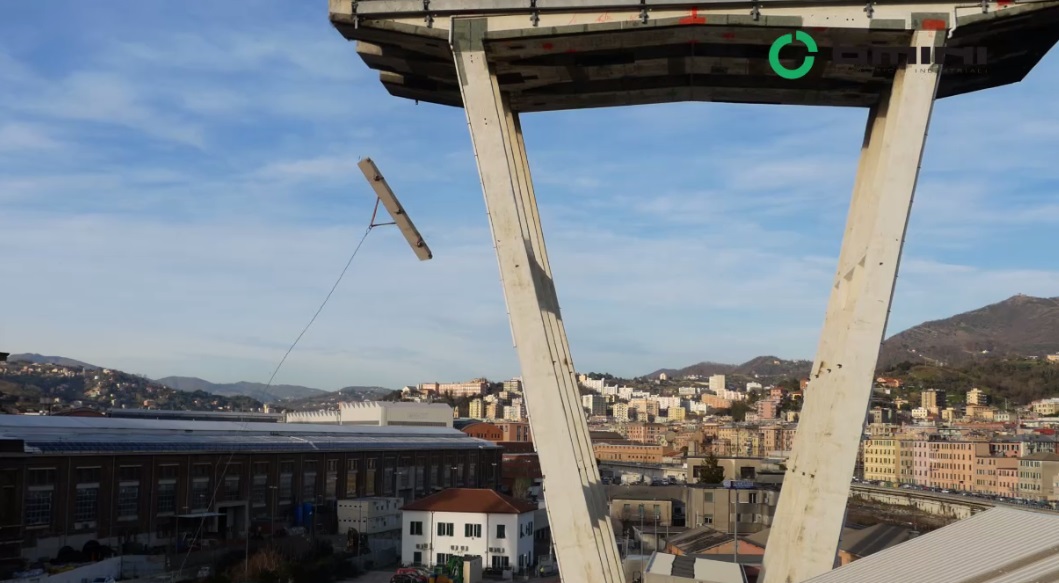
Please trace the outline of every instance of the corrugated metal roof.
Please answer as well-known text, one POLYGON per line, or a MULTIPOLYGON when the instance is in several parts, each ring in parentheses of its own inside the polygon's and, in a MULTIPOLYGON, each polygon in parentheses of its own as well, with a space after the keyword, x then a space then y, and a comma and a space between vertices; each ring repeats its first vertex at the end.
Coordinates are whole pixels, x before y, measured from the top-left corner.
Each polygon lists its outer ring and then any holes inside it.
POLYGON ((645 571, 645 583, 651 583, 654 575, 668 576, 686 578, 689 582, 702 583, 745 583, 746 579, 743 568, 737 564, 689 556, 678 556, 666 553, 657 552, 652 555, 645 571))
POLYGON ((477 448, 494 449, 496 445, 484 440, 473 438, 458 430, 442 427, 374 426, 343 426, 308 424, 245 423, 226 421, 193 421, 8 415, 0 417, 0 437, 24 440, 28 450, 41 453, 142 452, 305 451, 346 451, 400 449, 420 449, 425 450, 477 448))
POLYGON ((1059 515, 997 507, 885 550, 809 580, 805 583, 906 583, 1041 583, 1059 581, 1059 515))

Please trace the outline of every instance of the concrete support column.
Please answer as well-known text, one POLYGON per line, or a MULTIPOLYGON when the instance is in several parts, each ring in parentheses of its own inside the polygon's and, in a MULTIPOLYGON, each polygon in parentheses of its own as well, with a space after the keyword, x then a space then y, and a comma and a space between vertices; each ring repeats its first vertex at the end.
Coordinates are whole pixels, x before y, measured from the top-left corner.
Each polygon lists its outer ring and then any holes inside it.
POLYGON ((514 341, 521 367, 526 405, 543 474, 548 516, 559 565, 564 580, 598 583, 624 583, 624 577, 612 528, 607 518, 605 493, 600 482, 550 268, 518 116, 511 109, 486 58, 483 42, 487 20, 453 18, 451 42, 480 175, 514 341))
MULTIPOLYGON (((940 73, 940 66, 907 65, 897 70, 890 90, 870 112, 835 281, 801 416, 764 560, 764 583, 798 583, 833 569, 859 446, 870 401, 879 350, 885 332, 912 200, 940 73)), ((945 31, 915 31, 912 46, 942 46, 945 31)))

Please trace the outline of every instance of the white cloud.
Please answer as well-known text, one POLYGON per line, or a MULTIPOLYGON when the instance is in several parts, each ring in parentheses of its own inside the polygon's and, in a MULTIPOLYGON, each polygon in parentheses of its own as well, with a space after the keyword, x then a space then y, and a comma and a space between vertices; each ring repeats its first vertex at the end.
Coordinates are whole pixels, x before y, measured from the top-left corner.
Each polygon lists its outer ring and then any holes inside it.
MULTIPOLYGON (((336 31, 289 4, 265 4, 255 21, 236 18, 245 8, 197 5, 147 31, 148 11, 59 37, 82 51, 47 64, 7 49, 0 22, 0 109, 6 120, 0 127, 0 244, 6 252, 5 315, 0 341, 7 349, 59 354, 157 376, 182 373, 219 381, 264 380, 325 295, 364 227, 374 200, 354 164, 361 155, 374 158, 436 253, 434 261, 419 262, 393 227, 373 231, 347 278, 276 380, 332 388, 350 384, 389 385, 518 373, 464 112, 390 97, 336 31)), ((811 358, 819 334, 842 234, 865 118, 864 111, 693 104, 525 116, 523 122, 566 327, 578 367, 630 375, 705 360, 739 361, 761 354, 811 358)), ((1055 183, 1056 136, 1046 115, 1030 119, 1001 102, 1018 102, 1049 111, 1048 65, 1022 85, 938 103, 911 225, 889 332, 1022 293, 1059 296, 1059 276, 1053 260, 1059 214, 1047 188, 1055 183)))

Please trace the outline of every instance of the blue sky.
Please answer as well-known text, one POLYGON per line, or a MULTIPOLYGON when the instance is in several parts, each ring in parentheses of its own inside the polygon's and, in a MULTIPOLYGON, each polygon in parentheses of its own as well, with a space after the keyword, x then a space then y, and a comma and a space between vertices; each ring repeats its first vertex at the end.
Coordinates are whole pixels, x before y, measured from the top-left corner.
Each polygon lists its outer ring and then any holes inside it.
MULTIPOLYGON (((419 263, 394 228, 374 230, 340 288, 275 380, 330 389, 358 383, 391 386, 485 376, 498 379, 518 374, 464 111, 392 98, 327 20, 326 2, 256 1, 252 12, 240 4, 193 0, 164 6, 139 2, 4 3, 0 32, 0 244, 5 256, 0 348, 61 355, 152 376, 189 375, 216 381, 266 381, 282 354, 317 308, 368 222, 374 198, 354 165, 360 156, 374 157, 435 252, 434 261, 419 263)), ((816 346, 840 243, 866 110, 684 103, 671 105, 526 115, 523 122, 564 317, 578 368, 630 375, 707 360, 737 362, 762 354, 811 359, 816 346)), ((888 332, 1022 294, 1059 296, 1059 101, 1059 58, 1053 53, 1021 84, 940 101, 936 106, 888 332)))

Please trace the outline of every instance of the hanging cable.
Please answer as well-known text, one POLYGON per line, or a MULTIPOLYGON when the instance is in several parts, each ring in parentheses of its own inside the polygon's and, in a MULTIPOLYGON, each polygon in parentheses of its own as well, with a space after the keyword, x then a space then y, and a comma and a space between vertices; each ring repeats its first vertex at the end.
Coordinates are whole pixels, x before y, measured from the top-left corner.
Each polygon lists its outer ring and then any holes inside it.
MULTIPOLYGON (((389 225, 394 223, 375 223, 380 202, 377 198, 369 224, 340 273, 334 284, 308 323, 302 330, 288 349, 272 373, 264 390, 267 391, 271 386, 278 372, 290 354, 304 335, 315 321, 334 293, 363 245, 370 232, 377 226, 389 225)), ((213 491, 206 509, 213 508, 216 501, 217 495, 236 452, 234 448, 227 460, 213 491)), ((198 540, 202 532, 207 517, 203 516, 197 527, 177 572, 182 573, 193 549, 192 545, 198 540)), ((249 513, 246 518, 247 526, 246 536, 249 537, 249 513)), ((274 496, 272 504, 277 502, 274 496)), ((243 422, 243 429, 247 428, 243 422)))
POLYGON ((328 294, 308 323, 288 349, 273 372, 266 386, 266 390, 270 387, 280 369, 289 355, 303 336, 308 330, 322 311, 325 306, 340 283, 352 262, 356 256, 371 230, 375 227, 374 220, 375 216, 373 212, 373 221, 367 228, 328 294))

